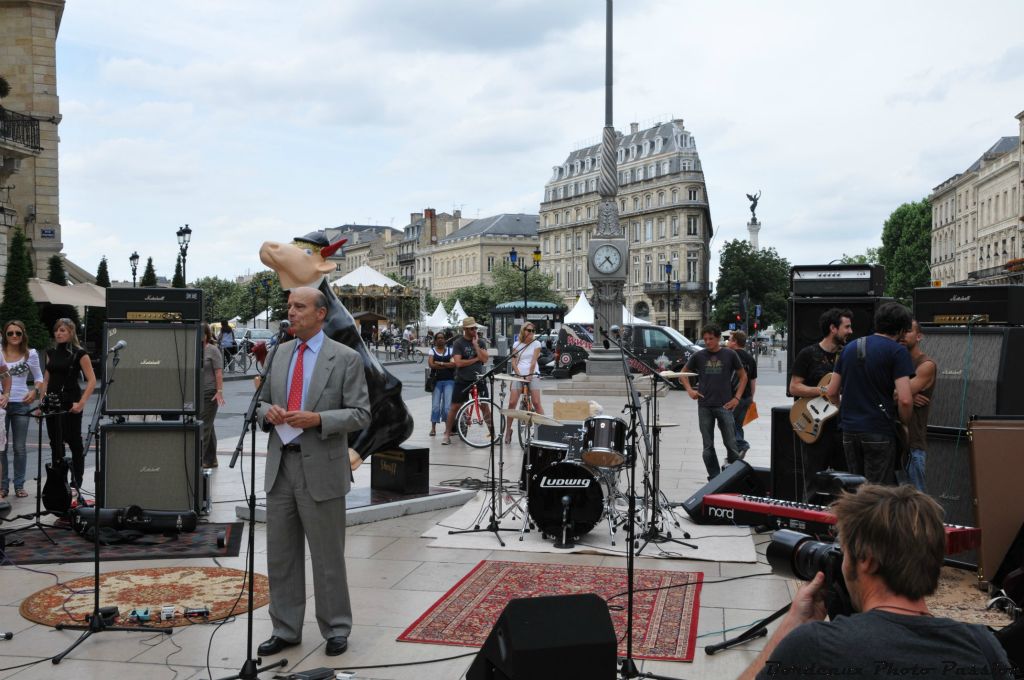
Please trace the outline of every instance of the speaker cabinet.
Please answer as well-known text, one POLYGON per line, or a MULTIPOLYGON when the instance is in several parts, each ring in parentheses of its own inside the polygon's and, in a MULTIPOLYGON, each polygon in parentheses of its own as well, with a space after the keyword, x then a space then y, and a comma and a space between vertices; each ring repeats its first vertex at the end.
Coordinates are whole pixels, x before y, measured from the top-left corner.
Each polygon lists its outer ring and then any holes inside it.
POLYGON ((928 425, 951 428, 967 428, 971 416, 1024 415, 1024 390, 1019 386, 1024 378, 1024 327, 925 327, 921 349, 935 360, 937 369, 936 381, 929 414, 928 425))
MULTIPOLYGON (((979 419, 970 423, 970 477, 977 524, 981 531, 981 543, 978 553, 978 575, 981 580, 990 581, 994 579, 1024 522, 1024 505, 1021 501, 1021 481, 1024 477, 1024 448, 1020 445, 1024 436, 1024 418, 1018 419, 979 419)), ((927 465, 931 465, 930 450, 927 465)))
POLYGON ((195 415, 200 405, 201 324, 107 323, 105 327, 105 375, 115 381, 108 386, 104 413, 110 415, 132 414, 195 415), (117 353, 108 353, 121 340, 127 345, 117 353))
POLYGON ((202 506, 200 421, 192 423, 123 423, 103 425, 100 436, 100 464, 97 476, 97 495, 102 508, 118 508, 134 505, 150 510, 189 511, 201 512, 202 506))
POLYGON ((820 315, 832 308, 849 309, 853 314, 852 322, 853 332, 851 340, 874 333, 873 319, 878 306, 893 299, 878 297, 794 297, 789 300, 787 359, 787 396, 789 380, 792 374, 792 366, 797 353, 806 346, 819 342, 823 338, 819 323, 820 315))
POLYGON ((974 512, 971 482, 970 447, 969 435, 966 430, 929 426, 927 430, 926 453, 926 492, 931 496, 943 507, 946 523, 970 526, 977 526, 974 512))
POLYGON ((799 454, 799 444, 789 419, 790 407, 772 407, 771 412, 771 474, 770 495, 777 499, 796 501, 803 501, 803 472, 799 454))
POLYGON ((514 599, 508 603, 466 674, 467 680, 561 680, 565 678, 586 678, 590 680, 612 680, 616 677, 617 640, 606 602, 594 593, 514 599))

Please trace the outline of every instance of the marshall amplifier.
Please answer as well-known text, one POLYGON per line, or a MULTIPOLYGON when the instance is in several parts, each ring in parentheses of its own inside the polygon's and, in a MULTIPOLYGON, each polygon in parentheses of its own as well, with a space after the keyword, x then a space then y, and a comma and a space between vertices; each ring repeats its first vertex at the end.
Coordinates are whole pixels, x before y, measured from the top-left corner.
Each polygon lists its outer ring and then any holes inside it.
POLYGON ((886 282, 884 266, 875 264, 841 264, 839 265, 815 265, 795 266, 790 269, 791 292, 794 297, 833 296, 883 296, 886 282))
POLYGON ((979 285, 975 286, 925 287, 914 289, 914 314, 919 323, 938 325, 995 324, 1016 326, 1024 325, 1024 285, 979 285))
POLYGON ((103 413, 108 415, 145 414, 178 415, 198 413, 200 406, 201 358, 202 348, 200 323, 106 323, 105 328, 105 375, 114 379, 108 386, 103 413))
POLYGON ((371 489, 392 491, 404 494, 426 494, 429 489, 429 448, 406 448, 374 453, 371 457, 371 489))
POLYGON ((138 288, 106 288, 106 312, 108 320, 118 321, 197 322, 202 321, 203 303, 203 291, 199 289, 142 287, 138 288))
POLYGON ((201 452, 200 438, 202 423, 198 421, 191 423, 118 423, 103 425, 100 432, 100 460, 97 477, 97 495, 100 508, 118 508, 137 505, 144 509, 181 512, 190 511, 200 512, 203 505, 200 456, 201 452))

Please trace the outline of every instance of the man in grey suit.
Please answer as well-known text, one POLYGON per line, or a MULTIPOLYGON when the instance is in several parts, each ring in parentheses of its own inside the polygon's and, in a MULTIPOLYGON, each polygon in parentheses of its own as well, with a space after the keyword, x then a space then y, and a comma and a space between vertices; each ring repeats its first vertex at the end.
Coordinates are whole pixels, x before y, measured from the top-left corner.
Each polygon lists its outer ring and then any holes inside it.
POLYGON ((259 646, 259 654, 267 657, 301 641, 305 604, 304 543, 309 541, 317 622, 327 643, 325 653, 332 656, 345 652, 352 622, 344 556, 346 513, 345 497, 350 487, 347 433, 364 429, 370 422, 370 407, 362 362, 358 352, 325 336, 322 327, 327 311, 327 299, 315 288, 293 288, 288 299, 288 318, 295 338, 278 346, 259 412, 266 429, 273 427, 268 446, 266 469, 268 565, 273 636, 259 646))

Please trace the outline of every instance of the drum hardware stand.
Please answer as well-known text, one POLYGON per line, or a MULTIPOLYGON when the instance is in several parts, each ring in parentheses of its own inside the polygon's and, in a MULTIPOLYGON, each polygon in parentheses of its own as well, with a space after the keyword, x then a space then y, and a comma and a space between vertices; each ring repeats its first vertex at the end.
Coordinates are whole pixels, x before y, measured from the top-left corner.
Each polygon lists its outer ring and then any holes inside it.
MULTIPOLYGON (((486 527, 480 527, 479 520, 473 529, 461 530, 449 530, 448 535, 485 532, 493 533, 501 547, 506 547, 500 536, 501 531, 515 532, 514 528, 501 528, 499 522, 501 515, 498 497, 497 479, 493 473, 495 469, 495 444, 494 429, 495 425, 494 408, 489 407, 490 431, 490 468, 492 472, 489 494, 490 498, 490 518, 486 527)), ((511 353, 499 362, 495 363, 491 370, 486 372, 478 377, 474 384, 481 383, 489 379, 490 385, 489 398, 492 407, 494 403, 494 390, 495 376, 505 365, 523 349, 511 353)), ((503 447, 502 450, 502 459, 499 463, 503 475, 503 447)))
POLYGON ((234 468, 243 450, 246 433, 250 434, 249 496, 247 500, 248 518, 247 562, 246 567, 248 588, 246 646, 246 659, 238 673, 220 680, 254 680, 260 673, 288 665, 286 657, 259 668, 263 662, 261 658, 253 656, 254 589, 252 585, 255 572, 256 484, 256 435, 259 417, 257 411, 264 387, 268 382, 278 349, 288 337, 286 328, 279 332, 277 343, 269 352, 264 362, 263 370, 258 377, 259 387, 255 390, 245 414, 243 427, 228 467, 234 468))
POLYGON ((632 452, 626 463, 629 497, 627 524, 627 544, 630 548, 626 551, 627 569, 627 581, 626 654, 618 670, 619 677, 627 679, 640 677, 653 678, 657 680, 675 680, 667 676, 662 676, 649 673, 641 673, 637 668, 632 654, 633 640, 634 570, 635 554, 633 549, 636 539, 635 531, 636 525, 636 501, 635 484, 636 462, 639 455, 637 425, 645 443, 650 451, 650 440, 647 426, 643 419, 639 395, 633 382, 630 378, 629 368, 626 358, 627 351, 619 339, 610 339, 622 351, 621 358, 623 372, 629 392, 629 409, 631 413, 630 433, 633 440, 632 452))
POLYGON ((49 511, 44 512, 41 507, 41 499, 43 486, 42 441, 43 422, 47 416, 38 409, 39 413, 32 413, 16 416, 36 419, 38 426, 37 459, 37 487, 35 501, 35 512, 14 517, 7 521, 18 519, 32 519, 31 523, 6 531, 4 536, 34 528, 39 530, 51 544, 57 545, 53 538, 47 533, 46 528, 54 528, 44 524, 39 520, 44 514, 48 515, 49 511))
POLYGON ((563 509, 562 514, 561 533, 559 538, 553 545, 554 548, 561 549, 571 549, 575 547, 574 537, 570 529, 572 523, 571 504, 572 500, 570 496, 563 496, 561 499, 563 509))
MULTIPOLYGON (((532 471, 532 449, 533 433, 535 425, 540 424, 557 425, 561 422, 547 416, 531 411, 524 412, 513 409, 499 409, 502 416, 525 422, 527 429, 527 438, 524 456, 526 457, 524 493, 521 499, 510 506, 509 510, 516 508, 524 513, 522 527, 520 531, 519 541, 524 541, 524 534, 530 531, 531 524, 529 512, 529 500, 532 471), (521 509, 519 503, 525 503, 521 509)), ((571 498, 562 497, 563 505, 567 498, 571 504, 571 498)), ((560 547, 557 543, 554 547, 560 547)), ((563 525, 563 536, 565 530, 563 525)))
MULTIPOLYGON (((93 526, 94 564, 93 609, 86 619, 87 625, 72 625, 58 624, 54 627, 58 630, 80 630, 84 632, 67 649, 52 657, 52 664, 57 665, 75 648, 94 634, 111 631, 172 634, 172 628, 164 629, 107 625, 101 612, 100 601, 100 533, 102 502, 97 494, 93 526)), ((114 349, 110 373, 105 376, 101 384, 102 388, 99 402, 96 406, 85 443, 83 456, 87 454, 95 437, 99 420, 106 403, 110 385, 114 383, 113 377, 119 362, 118 350, 114 349)), ((99 481, 103 472, 101 455, 96 457, 95 482, 99 481)))

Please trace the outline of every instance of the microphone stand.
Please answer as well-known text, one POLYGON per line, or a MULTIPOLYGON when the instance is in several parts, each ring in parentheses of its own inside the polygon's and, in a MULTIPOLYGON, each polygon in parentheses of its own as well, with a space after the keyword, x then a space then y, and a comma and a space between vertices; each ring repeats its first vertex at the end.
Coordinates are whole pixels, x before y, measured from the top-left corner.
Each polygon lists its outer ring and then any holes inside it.
POLYGON ((37 489, 35 501, 35 512, 16 516, 9 521, 16 519, 32 519, 31 523, 5 532, 4 536, 34 528, 41 532, 51 544, 56 545, 56 541, 47 533, 46 528, 52 528, 42 523, 40 519, 44 513, 41 507, 43 485, 42 472, 43 468, 42 459, 42 439, 43 423, 46 417, 41 411, 37 414, 30 413, 16 416, 36 419, 38 426, 37 457, 37 489))
MULTIPOLYGON (((91 614, 87 616, 87 625, 74 625, 56 624, 56 630, 79 630, 84 631, 72 645, 52 658, 52 664, 57 665, 75 648, 94 634, 109 631, 172 634, 172 629, 145 628, 137 626, 130 627, 109 625, 104 620, 100 612, 100 544, 99 537, 101 521, 102 499, 97 493, 94 509, 93 533, 94 555, 94 606, 91 614)), ((105 407, 110 385, 114 383, 113 376, 120 360, 118 350, 114 350, 110 371, 105 373, 101 386, 101 396, 95 408, 88 432, 83 455, 87 455, 95 436, 100 417, 105 407)), ((102 457, 97 454, 94 482, 99 483, 103 469, 102 457)))
POLYGON ((639 394, 631 378, 626 356, 633 354, 623 348, 620 338, 612 338, 609 332, 604 335, 622 351, 620 355, 624 376, 629 392, 629 402, 628 407, 631 413, 630 434, 632 441, 632 451, 627 457, 627 481, 629 490, 627 532, 627 610, 626 655, 622 660, 619 670, 619 676, 626 679, 641 677, 659 680, 674 680, 673 678, 649 673, 641 673, 637 668, 632 654, 633 638, 634 572, 635 517, 636 505, 635 483, 636 463, 639 454, 637 432, 638 425, 648 451, 650 451, 650 439, 646 424, 643 420, 639 394))
POLYGON ((247 607, 246 659, 238 673, 218 680, 253 680, 262 672, 286 666, 288 662, 285 657, 271 664, 258 668, 262 663, 262 659, 253 657, 254 590, 253 585, 255 570, 256 493, 255 489, 257 410, 262 392, 269 378, 277 352, 284 340, 285 332, 281 331, 277 345, 268 353, 264 366, 263 372, 259 374, 259 386, 255 391, 245 414, 244 425, 229 466, 233 469, 242 451, 246 432, 250 433, 250 491, 247 503, 249 515, 247 549, 247 582, 248 586, 247 607))
MULTIPOLYGON (((502 513, 497 504, 497 478, 493 472, 497 471, 499 476, 503 478, 503 444, 498 469, 495 468, 494 403, 494 391, 495 375, 508 364, 511 359, 521 352, 523 347, 494 364, 492 369, 479 376, 474 384, 482 383, 486 380, 490 379, 490 402, 489 417, 491 428, 490 445, 489 450, 491 475, 490 492, 490 518, 486 527, 481 527, 478 523, 473 529, 461 530, 449 530, 448 535, 489 532, 494 534, 501 547, 506 547, 500 536, 500 531, 515 532, 515 528, 501 528, 498 521, 502 513)), ((500 423, 504 425, 505 417, 500 415, 500 423)), ((498 436, 503 438, 503 432, 499 432, 498 436)))

